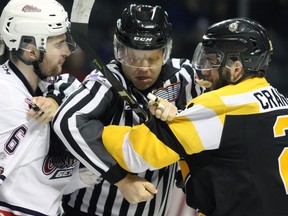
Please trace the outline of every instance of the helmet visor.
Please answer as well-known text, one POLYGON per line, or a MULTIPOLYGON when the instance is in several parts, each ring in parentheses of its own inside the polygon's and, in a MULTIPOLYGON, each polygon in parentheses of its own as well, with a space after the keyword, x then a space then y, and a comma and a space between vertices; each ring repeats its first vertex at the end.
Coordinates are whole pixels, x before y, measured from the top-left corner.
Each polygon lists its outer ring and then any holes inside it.
POLYGON ((152 67, 150 68, 157 67, 161 67, 166 61, 169 57, 170 52, 166 48, 166 47, 161 48, 152 50, 144 50, 134 49, 126 46, 119 42, 115 35, 114 40, 114 54, 116 59, 122 64, 132 67, 152 67))
POLYGON ((67 30, 66 35, 66 41, 68 48, 71 53, 74 53, 77 49, 77 45, 72 36, 69 30, 68 32, 67 30))
MULTIPOLYGON (((65 41, 61 41, 61 43, 57 43, 55 46, 55 48, 59 49, 63 49, 67 48, 71 54, 77 50, 77 45, 69 31, 68 30, 65 34, 65 41)), ((22 36, 19 48, 23 50, 30 51, 26 49, 28 44, 31 44, 29 43, 36 45, 35 37, 31 36, 22 36)), ((36 48, 39 50, 45 52, 46 50, 46 43, 43 43, 42 46, 36 48), (44 44, 45 48, 43 46, 44 44)), ((58 36, 50 36, 52 37, 48 37, 48 39, 51 39, 58 36)))
POLYGON ((210 70, 215 68, 219 68, 223 60, 224 56, 223 52, 218 50, 213 49, 208 47, 202 46, 202 43, 199 43, 193 55, 192 61, 192 65, 195 69, 200 70, 210 70))

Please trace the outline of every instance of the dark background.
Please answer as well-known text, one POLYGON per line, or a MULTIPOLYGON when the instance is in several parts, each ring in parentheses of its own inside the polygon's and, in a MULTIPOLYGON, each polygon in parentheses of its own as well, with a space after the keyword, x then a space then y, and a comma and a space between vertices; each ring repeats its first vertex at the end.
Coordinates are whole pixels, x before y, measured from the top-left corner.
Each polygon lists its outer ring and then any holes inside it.
MULTIPOLYGON (((125 7, 128 7, 131 3, 142 4, 161 5, 168 13, 169 19, 173 26, 173 42, 172 57, 182 57, 191 59, 195 48, 208 26, 214 23, 225 19, 239 17, 249 17, 258 21, 268 30, 272 39, 274 50, 267 77, 271 84, 278 88, 278 90, 288 96, 288 62, 287 58, 288 38, 288 0, 191 0, 136 0, 132 1, 128 0, 95 0, 89 23, 89 32, 92 46, 106 64, 113 58, 113 37, 116 21, 125 7)), ((67 62, 66 70, 76 74, 81 80, 90 70, 86 63, 79 66, 80 59, 73 54, 67 62)), ((65 8, 70 16, 72 7, 73 0, 58 0, 65 8)), ((0 0, 0 12, 8 1, 9 0, 0 0)), ((5 57, 2 57, 1 61, 3 62, 5 57)))

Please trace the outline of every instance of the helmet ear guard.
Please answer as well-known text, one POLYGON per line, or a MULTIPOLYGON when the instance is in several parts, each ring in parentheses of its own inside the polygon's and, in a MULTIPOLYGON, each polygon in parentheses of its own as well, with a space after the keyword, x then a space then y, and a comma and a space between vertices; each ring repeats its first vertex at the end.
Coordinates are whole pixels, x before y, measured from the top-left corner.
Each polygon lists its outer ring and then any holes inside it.
POLYGON ((227 54, 226 58, 225 67, 229 68, 230 70, 233 66, 234 69, 243 67, 243 66, 240 53, 230 53, 228 54, 227 54), (235 62, 239 62, 242 64, 239 64, 235 65, 235 62))

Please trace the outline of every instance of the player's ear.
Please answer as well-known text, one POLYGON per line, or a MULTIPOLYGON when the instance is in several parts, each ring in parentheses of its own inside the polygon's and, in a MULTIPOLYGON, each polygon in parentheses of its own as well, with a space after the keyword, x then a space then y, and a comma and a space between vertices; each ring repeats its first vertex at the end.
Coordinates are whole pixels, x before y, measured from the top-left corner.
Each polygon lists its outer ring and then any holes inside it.
POLYGON ((237 74, 237 76, 240 72, 241 74, 242 68, 243 70, 243 66, 241 62, 242 61, 237 60, 238 61, 234 61, 231 65, 230 63, 229 67, 227 66, 230 70, 232 74, 237 74))
POLYGON ((234 73, 236 77, 241 77, 243 76, 245 72, 243 67, 242 62, 237 60, 236 62, 235 60, 234 67, 235 72, 234 73))
POLYGON ((234 63, 235 72, 239 72, 238 73, 242 71, 243 67, 242 62, 237 60, 237 61, 234 62, 234 63))
POLYGON ((239 79, 243 76, 245 72, 243 68, 243 65, 241 61, 237 60, 238 61, 234 61, 231 65, 230 67, 231 77, 231 81, 233 82, 239 79))

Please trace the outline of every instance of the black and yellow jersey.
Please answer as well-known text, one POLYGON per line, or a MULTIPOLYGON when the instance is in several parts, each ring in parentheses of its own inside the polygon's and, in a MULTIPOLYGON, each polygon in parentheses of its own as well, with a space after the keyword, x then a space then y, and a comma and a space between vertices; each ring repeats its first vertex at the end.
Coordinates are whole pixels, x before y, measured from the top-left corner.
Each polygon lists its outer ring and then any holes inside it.
POLYGON ((133 127, 125 127, 109 126, 105 128, 102 138, 108 150, 122 167, 132 172, 138 172, 147 169, 158 169, 185 157, 190 169, 190 174, 186 179, 187 202, 193 208, 198 209, 206 215, 229 216, 239 215, 255 216, 288 215, 288 133, 288 100, 267 82, 265 78, 250 78, 236 85, 229 85, 217 90, 205 93, 190 101, 186 109, 178 114, 171 122, 163 122, 153 119, 144 124, 133 127))

